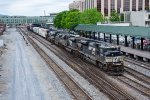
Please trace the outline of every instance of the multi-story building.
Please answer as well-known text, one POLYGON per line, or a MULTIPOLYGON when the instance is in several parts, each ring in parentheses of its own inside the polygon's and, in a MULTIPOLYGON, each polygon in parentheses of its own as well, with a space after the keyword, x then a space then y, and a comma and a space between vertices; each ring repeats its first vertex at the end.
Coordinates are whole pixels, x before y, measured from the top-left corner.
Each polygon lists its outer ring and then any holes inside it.
POLYGON ((150 27, 150 12, 146 11, 131 11, 129 12, 125 12, 124 15, 124 22, 129 22, 131 25, 136 26, 143 26, 150 27))
POLYGON ((99 11, 101 11, 103 15, 108 16, 110 16, 112 11, 114 11, 114 10, 118 12, 119 13, 121 13, 127 11, 139 11, 144 10, 142 11, 147 10, 148 10, 150 6, 150 0, 96 0, 97 2, 98 7, 97 5, 98 12, 99 11))
POLYGON ((96 1, 98 0, 76 0, 74 1, 72 2, 74 3, 69 4, 69 9, 77 9, 81 11, 82 12, 87 9, 97 8, 96 7, 96 1))
POLYGON ((104 16, 108 16, 108 18, 111 14, 111 12, 115 10, 116 11, 119 13, 121 13, 125 11, 135 11, 148 10, 150 7, 150 0, 77 0, 79 1, 74 1, 74 3, 77 2, 81 1, 80 2, 80 4, 78 4, 78 8, 81 8, 79 9, 81 12, 84 11, 86 9, 98 8, 96 9, 101 12, 104 16))
POLYGON ((83 11, 82 6, 82 2, 84 2, 84 0, 74 0, 72 4, 71 2, 69 5, 69 9, 71 9, 69 10, 76 9, 80 11, 83 11))

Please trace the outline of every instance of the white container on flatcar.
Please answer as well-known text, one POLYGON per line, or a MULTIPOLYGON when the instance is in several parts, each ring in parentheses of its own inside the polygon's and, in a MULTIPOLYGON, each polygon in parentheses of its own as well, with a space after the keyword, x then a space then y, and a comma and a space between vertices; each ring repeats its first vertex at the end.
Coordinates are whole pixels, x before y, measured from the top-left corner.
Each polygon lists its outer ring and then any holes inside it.
POLYGON ((33 32, 34 32, 38 34, 39 32, 39 27, 33 27, 33 32))
POLYGON ((39 35, 45 38, 46 38, 47 32, 48 30, 43 28, 39 28, 39 35))

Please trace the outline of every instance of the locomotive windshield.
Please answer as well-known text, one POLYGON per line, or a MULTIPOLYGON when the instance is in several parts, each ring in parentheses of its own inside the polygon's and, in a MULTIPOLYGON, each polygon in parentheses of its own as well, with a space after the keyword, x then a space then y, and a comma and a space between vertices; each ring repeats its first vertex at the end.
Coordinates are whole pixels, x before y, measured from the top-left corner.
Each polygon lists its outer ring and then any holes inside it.
POLYGON ((107 51, 109 52, 105 52, 105 56, 110 57, 118 56, 122 56, 122 52, 118 51, 107 51))
POLYGON ((118 50, 117 51, 119 50, 116 48, 106 48, 102 50, 105 52, 114 51, 118 50))
POLYGON ((117 48, 103 48, 102 51, 105 56, 110 57, 118 56, 122 56, 122 52, 117 48))

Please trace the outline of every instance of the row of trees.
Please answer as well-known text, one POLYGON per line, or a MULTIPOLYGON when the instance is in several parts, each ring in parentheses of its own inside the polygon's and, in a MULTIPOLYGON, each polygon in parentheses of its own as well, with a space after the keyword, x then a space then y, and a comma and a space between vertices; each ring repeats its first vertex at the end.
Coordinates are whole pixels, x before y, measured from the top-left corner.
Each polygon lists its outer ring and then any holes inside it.
MULTIPOLYGON (((75 10, 65 11, 61 12, 55 17, 54 22, 55 27, 60 28, 64 28, 72 30, 75 27, 79 24, 96 24, 98 22, 105 22, 107 19, 99 12, 95 9, 88 9, 90 10, 85 10, 85 11, 81 13, 81 12, 78 11, 80 10, 75 10)), ((120 18, 118 14, 114 11, 112 14, 111 18, 110 16, 110 21, 120 21, 120 18)))

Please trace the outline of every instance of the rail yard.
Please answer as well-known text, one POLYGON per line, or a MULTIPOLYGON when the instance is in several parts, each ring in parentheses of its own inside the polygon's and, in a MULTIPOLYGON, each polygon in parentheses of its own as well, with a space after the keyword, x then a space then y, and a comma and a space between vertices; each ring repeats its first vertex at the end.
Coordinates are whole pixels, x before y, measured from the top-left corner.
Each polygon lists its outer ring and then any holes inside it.
POLYGON ((150 100, 150 0, 41 0, 1 0, 0 8, 0 100, 150 100))
MULTIPOLYGON (((148 62, 139 61, 134 59, 127 56, 123 58, 123 72, 117 74, 120 69, 110 74, 109 70, 103 70, 106 68, 99 66, 88 57, 80 55, 79 52, 71 51, 54 41, 49 38, 43 37, 47 35, 41 35, 35 32, 31 31, 25 26, 21 27, 13 28, 7 28, 3 35, 0 38, 4 40, 4 47, 0 48, 1 52, 0 70, 1 74, 0 79, 1 77, 0 84, 0 97, 4 100, 10 99, 17 100, 27 100, 31 99, 38 100, 47 100, 51 99, 54 100, 58 99, 63 100, 71 100, 69 99, 78 100, 149 100, 150 94, 150 67, 148 62)), ((64 39, 60 36, 61 33, 59 33, 60 39, 64 39)), ((72 36, 69 38, 73 38, 77 36, 72 36)), ((59 40, 62 44, 64 41, 59 40)), ((119 48, 115 50, 120 50, 119 48)))

